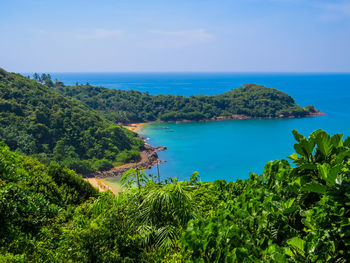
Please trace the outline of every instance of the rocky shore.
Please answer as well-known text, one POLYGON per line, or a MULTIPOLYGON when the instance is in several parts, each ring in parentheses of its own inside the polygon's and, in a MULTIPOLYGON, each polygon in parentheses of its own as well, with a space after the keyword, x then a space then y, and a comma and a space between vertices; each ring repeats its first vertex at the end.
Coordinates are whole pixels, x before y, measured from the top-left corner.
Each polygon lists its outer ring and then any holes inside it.
MULTIPOLYGON (((140 167, 144 169, 149 169, 158 163, 159 164, 163 162, 159 160, 157 152, 160 151, 166 150, 165 146, 154 147, 146 143, 140 153, 141 155, 141 159, 139 162, 131 163, 115 167, 110 170, 106 171, 98 171, 85 177, 92 178, 98 178, 119 177, 123 175, 128 169, 140 167)), ((208 121, 216 121, 233 120, 256 119, 282 119, 297 118, 300 116, 286 115, 281 115, 277 117, 252 117, 247 115, 241 114, 236 114, 232 115, 215 117, 210 119, 200 120, 205 122, 208 121)), ((134 124, 125 125, 124 127, 130 130, 137 132, 145 123, 138 123, 134 124)), ((310 111, 308 115, 302 116, 303 117, 313 117, 323 115, 327 115, 315 109, 314 111, 310 111)), ((194 122, 191 120, 179 120, 175 122, 194 122)), ((159 122, 163 122, 161 121, 154 121, 149 123, 159 122)), ((139 136, 141 138, 146 141, 146 138, 139 136)))
POLYGON ((163 163, 159 159, 157 152, 160 151, 166 150, 166 147, 162 146, 154 147, 146 143, 145 144, 141 152, 140 151, 141 156, 141 160, 139 162, 131 163, 120 166, 115 167, 110 170, 106 171, 98 171, 87 177, 91 177, 100 178, 115 177, 122 176, 128 169, 132 168, 136 168, 140 167, 144 169, 149 169, 151 168, 158 163, 163 163))

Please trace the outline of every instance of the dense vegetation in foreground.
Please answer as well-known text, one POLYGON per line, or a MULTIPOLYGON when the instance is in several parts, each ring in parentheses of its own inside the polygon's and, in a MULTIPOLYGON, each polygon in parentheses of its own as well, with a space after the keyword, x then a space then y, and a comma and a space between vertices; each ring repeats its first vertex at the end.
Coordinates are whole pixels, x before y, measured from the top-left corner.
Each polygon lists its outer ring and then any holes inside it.
POLYGON ((313 106, 302 107, 297 105, 292 97, 282 91, 253 84, 247 84, 240 88, 229 91, 222 94, 209 96, 199 95, 189 97, 170 95, 159 95, 155 96, 133 90, 129 91, 110 89, 88 85, 68 86, 64 86, 62 82, 52 86, 54 89, 63 95, 82 101, 90 107, 98 111, 111 121, 123 123, 142 122, 161 120, 166 121, 189 120, 209 120, 221 117, 225 117, 229 118, 233 115, 243 115, 254 118, 271 118, 304 117, 317 112, 313 106))
POLYGON ((34 80, 29 79, 18 74, 9 73, 0 68, 0 141, 4 141, 11 149, 29 155, 34 155, 47 164, 51 159, 82 174, 86 174, 96 170, 106 170, 112 168, 115 164, 133 161, 140 159, 139 148, 143 146, 143 141, 136 138, 136 134, 107 120, 98 113, 81 102, 61 95, 49 87, 54 85, 50 78, 46 77, 44 85, 34 80))
POLYGON ((293 131, 297 143, 293 146, 296 152, 289 157, 293 162, 293 167, 285 160, 268 162, 262 175, 251 174, 248 180, 227 183, 221 180, 210 183, 200 182, 196 173, 187 181, 168 180, 161 182, 147 177, 138 170, 131 170, 123 178, 127 190, 116 196, 109 193, 98 194, 73 172, 52 163, 48 166, 44 166, 34 159, 12 152, 2 143, 0 148, 0 262, 282 262, 346 262, 350 257, 350 139, 343 140, 340 134, 332 136, 318 129, 307 138, 293 131))

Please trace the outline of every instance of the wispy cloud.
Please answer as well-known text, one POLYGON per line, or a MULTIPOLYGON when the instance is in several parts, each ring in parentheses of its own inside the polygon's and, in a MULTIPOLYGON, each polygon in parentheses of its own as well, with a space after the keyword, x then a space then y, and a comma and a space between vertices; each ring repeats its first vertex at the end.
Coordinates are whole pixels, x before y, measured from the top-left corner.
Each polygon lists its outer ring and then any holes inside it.
POLYGON ((322 13, 321 18, 322 20, 331 21, 339 20, 340 18, 349 17, 350 17, 350 1, 341 1, 339 2, 332 2, 324 3, 318 6, 323 10, 323 15, 322 13))
POLYGON ((192 30, 188 30, 174 31, 154 30, 150 30, 150 32, 156 34, 165 36, 182 38, 200 40, 209 40, 214 38, 215 37, 214 35, 207 32, 203 29, 196 29, 192 30))
POLYGON ((85 34, 79 34, 75 36, 79 39, 98 39, 112 37, 121 35, 124 32, 120 30, 111 30, 101 29, 97 29, 85 34))
POLYGON ((330 11, 334 11, 341 14, 348 16, 350 16, 350 2, 342 2, 340 3, 333 3, 325 5, 325 8, 329 10, 330 11))

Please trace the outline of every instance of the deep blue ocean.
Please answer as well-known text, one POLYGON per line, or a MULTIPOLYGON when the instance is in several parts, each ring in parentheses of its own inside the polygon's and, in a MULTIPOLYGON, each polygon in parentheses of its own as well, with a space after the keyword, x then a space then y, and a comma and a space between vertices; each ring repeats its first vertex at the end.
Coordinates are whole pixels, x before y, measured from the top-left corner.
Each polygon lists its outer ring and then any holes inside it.
MULTIPOLYGON (((316 129, 323 129, 331 134, 338 133, 344 133, 344 137, 350 136, 350 74, 274 74, 232 73, 51 73, 52 77, 60 80, 67 84, 84 83, 118 89, 147 91, 151 94, 177 94, 187 96, 197 94, 218 94, 241 86, 246 83, 256 83, 281 90, 294 97, 297 103, 303 107, 310 104, 328 115, 309 118, 274 120, 235 120, 216 122, 178 123, 160 123, 148 125, 139 133, 148 137, 151 145, 165 145, 169 150, 159 153, 161 159, 167 162, 159 166, 161 177, 176 177, 180 179, 186 179, 195 171, 199 172, 202 181, 213 181, 217 179, 224 179, 228 181, 248 178, 250 172, 261 173, 267 161, 285 158, 294 152, 293 146, 294 140, 291 131, 295 129, 307 136, 316 129), (167 125, 169 129, 162 129, 167 125)), ((151 172, 156 173, 154 168, 151 172)))

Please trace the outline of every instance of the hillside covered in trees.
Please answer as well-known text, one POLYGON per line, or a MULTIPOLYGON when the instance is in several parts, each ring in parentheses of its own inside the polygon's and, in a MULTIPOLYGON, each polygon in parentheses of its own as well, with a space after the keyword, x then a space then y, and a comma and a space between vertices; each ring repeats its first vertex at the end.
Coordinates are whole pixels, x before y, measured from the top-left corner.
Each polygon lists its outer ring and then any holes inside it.
POLYGON ((229 91, 219 95, 206 96, 204 95, 198 95, 187 97, 176 95, 151 95, 132 90, 130 91, 110 89, 88 85, 72 86, 64 86, 62 82, 52 87, 63 95, 82 101, 90 107, 98 111, 111 121, 123 123, 142 122, 159 120, 166 121, 191 120, 194 121, 214 119, 220 117, 232 118, 232 115, 242 115, 253 118, 274 118, 303 117, 311 115, 316 113, 315 107, 311 106, 304 108, 296 104, 293 98, 284 92, 275 89, 253 84, 247 84, 240 88, 229 91))
POLYGON ((0 141, 4 141, 11 149, 29 155, 34 155, 47 164, 53 160, 82 174, 86 174, 96 170, 104 170, 112 168, 115 163, 124 163, 140 159, 139 148, 143 146, 143 141, 136 138, 136 134, 115 124, 81 102, 61 95, 48 86, 56 85, 48 78, 41 81, 45 84, 40 84, 37 80, 29 79, 18 74, 9 73, 0 68, 0 141))
POLYGON ((251 174, 249 179, 232 182, 218 181, 212 182, 200 182, 198 174, 194 173, 189 180, 180 182, 175 179, 160 182, 144 175, 140 170, 135 169, 124 175, 125 191, 116 196, 110 193, 98 193, 73 172, 53 163, 48 166, 41 164, 35 159, 11 152, 6 145, 0 143, 0 262, 202 262, 348 262, 350 255, 350 139, 343 140, 341 134, 331 136, 318 129, 307 138, 294 131, 296 153, 289 156, 294 165, 285 160, 268 162, 262 175, 251 174), (138 180, 139 187, 133 187, 138 180))
POLYGON ((293 117, 302 117, 315 114, 316 110, 312 105, 305 108, 297 105, 292 97, 278 90, 252 84, 248 84, 241 88, 232 90, 219 95, 208 96, 200 95, 187 97, 170 95, 159 95, 155 96, 135 91, 112 90, 104 88, 87 85, 66 86, 58 80, 52 81, 50 74, 35 74, 32 79, 0 69, 0 141, 4 141, 12 150, 29 155, 35 156, 47 164, 52 160, 72 169, 81 174, 88 174, 97 170, 107 170, 117 165, 139 160, 143 141, 136 138, 136 134, 115 124, 120 123, 140 122, 160 120, 166 121, 189 120, 195 121, 238 116, 270 118, 293 117))

